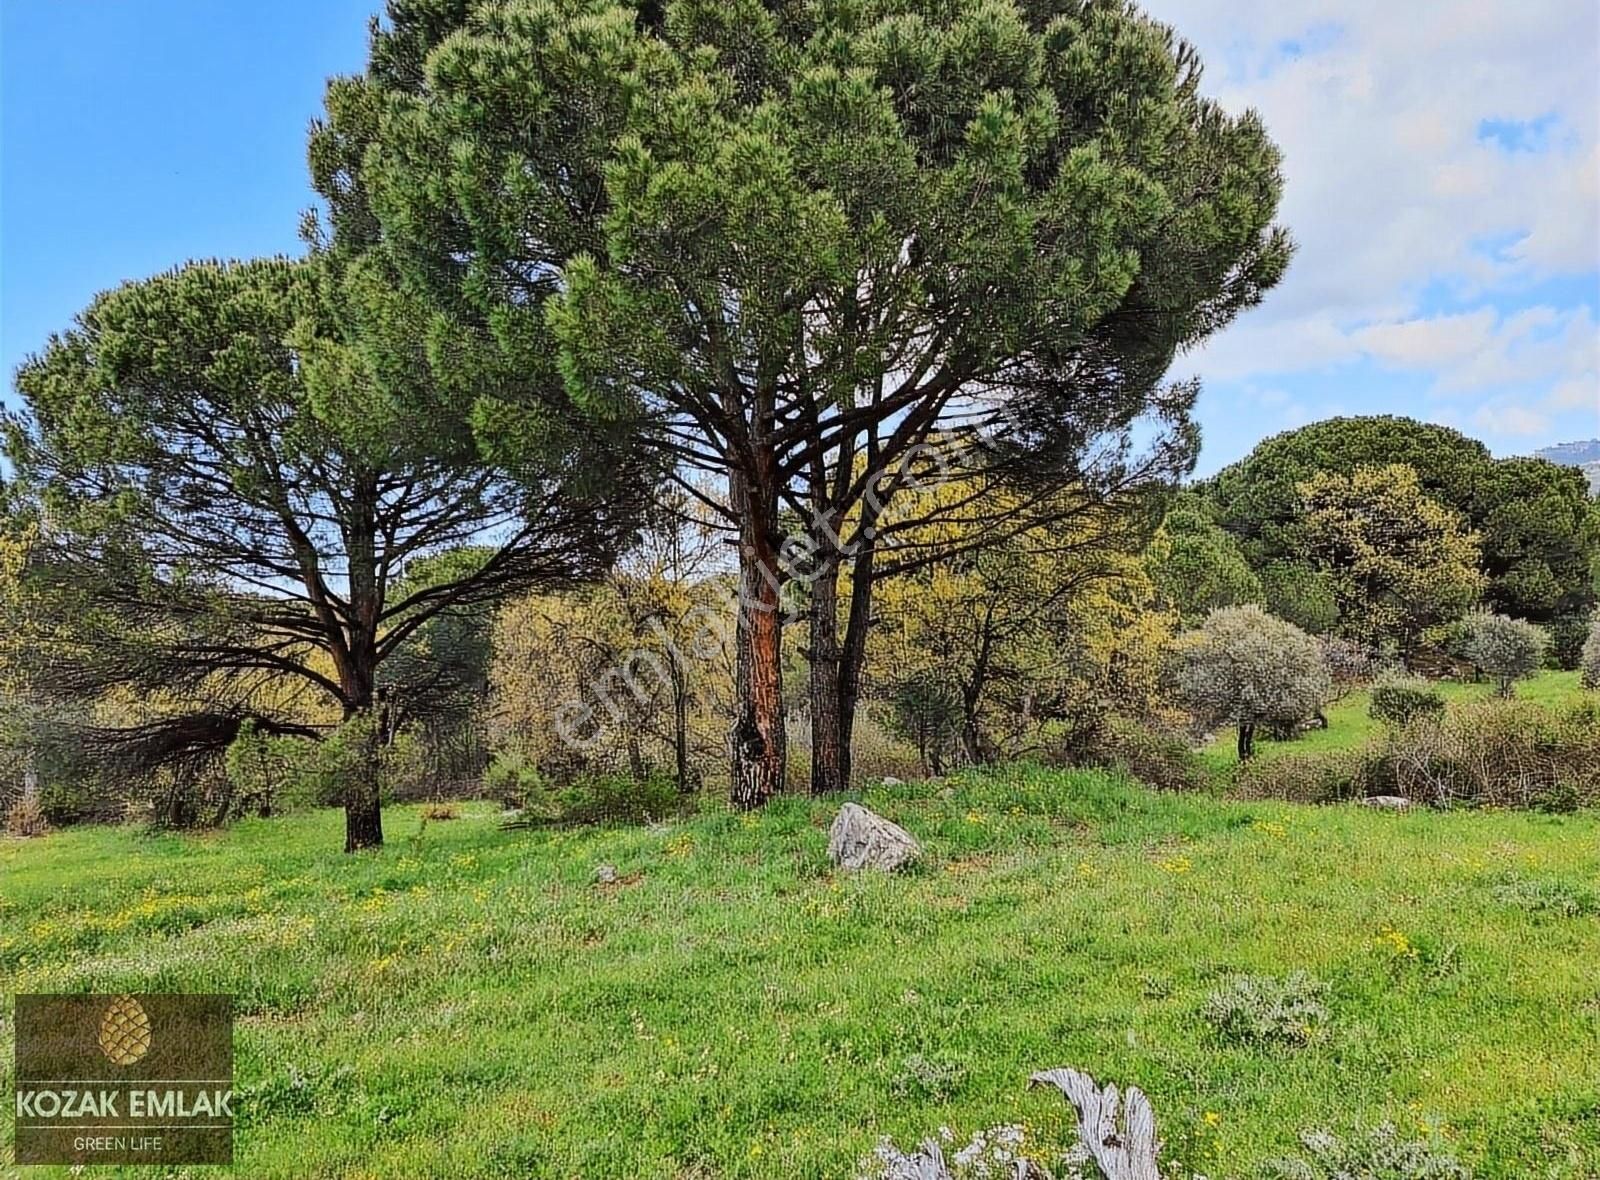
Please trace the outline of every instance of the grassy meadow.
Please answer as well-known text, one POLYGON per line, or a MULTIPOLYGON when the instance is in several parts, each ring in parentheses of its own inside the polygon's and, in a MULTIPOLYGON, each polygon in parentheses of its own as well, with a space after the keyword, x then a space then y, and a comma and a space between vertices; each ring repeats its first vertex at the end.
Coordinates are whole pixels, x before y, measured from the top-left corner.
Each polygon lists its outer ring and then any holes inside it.
MULTIPOLYGON (((1150 1093, 1172 1158, 1210 1177, 1246 1176, 1293 1148, 1298 1130, 1389 1121, 1446 1145, 1483 1178, 1600 1176, 1600 916, 1600 816, 1495 813, 1393 814, 1158 794, 1107 775, 1017 768, 868 791, 866 801, 926 841, 927 859, 908 876, 844 878, 829 871, 825 828, 838 804, 785 798, 757 815, 706 812, 663 827, 504 830, 489 805, 466 805, 455 821, 424 821, 420 808, 390 809, 387 848, 351 858, 340 853, 342 814, 325 810, 189 836, 92 826, 0 845, 0 971, 6 996, 29 991, 220 991, 236 995, 240 1125, 234 1174, 251 1180, 386 1177, 850 1177, 881 1134, 906 1146, 946 1124, 957 1133, 1017 1121, 1044 1154, 1071 1143, 1071 1119, 1059 1096, 1025 1091, 1029 1071, 1068 1064, 1150 1093), (1199 1015, 1207 996, 1239 973, 1281 976, 1302 968, 1327 984, 1328 1021, 1297 1047, 1225 1041, 1199 1015), (598 862, 616 865, 616 884, 594 884, 598 862)), ((0 1073, 11 1070, 10 1028, 3 1028, 0 1073)))
MULTIPOLYGON (((1274 741, 1258 732, 1255 757, 1268 759, 1288 753, 1315 754, 1356 748, 1383 733, 1383 723, 1370 715, 1371 693, 1364 689, 1349 694, 1324 709, 1329 728, 1310 730, 1287 742, 1274 741)), ((1547 670, 1515 685, 1516 698, 1554 708, 1579 703, 1584 697, 1577 671, 1547 670)), ((1230 727, 1219 731, 1199 753, 1210 770, 1223 773, 1236 764, 1236 730, 1230 727)), ((1471 683, 1443 680, 1431 682, 1447 702, 1493 697, 1494 685, 1490 682, 1471 683)))

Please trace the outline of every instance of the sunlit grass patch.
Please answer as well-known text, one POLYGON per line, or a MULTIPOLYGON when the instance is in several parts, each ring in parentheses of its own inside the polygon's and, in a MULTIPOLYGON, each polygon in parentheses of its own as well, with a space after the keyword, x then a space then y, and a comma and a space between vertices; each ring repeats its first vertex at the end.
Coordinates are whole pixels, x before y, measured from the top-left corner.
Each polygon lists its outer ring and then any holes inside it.
MULTIPOLYGON (((1600 1078, 1591 1049, 1600 1037, 1599 918, 1566 902, 1600 888, 1600 818, 1502 813, 1378 815, 1359 808, 1250 804, 1151 792, 1116 777, 1015 767, 866 791, 866 804, 908 827, 927 847, 922 865, 896 877, 835 875, 824 854, 835 803, 790 797, 751 817, 713 811, 654 827, 501 830, 493 807, 466 804, 455 822, 424 822, 419 808, 392 808, 381 853, 339 854, 342 817, 332 811, 247 823, 206 839, 86 828, 0 845, 0 958, 8 994, 23 990, 218 990, 239 996, 240 1177, 453 1176, 848 1177, 882 1134, 908 1144, 946 1124, 961 1133, 1024 1122, 1042 1143, 1071 1142, 1061 1101, 1024 1089, 1030 1070, 1067 1063, 1150 1092, 1175 1157, 1212 1177, 1241 1176, 1294 1147, 1301 1128, 1426 1124, 1485 1178, 1600 1174, 1600 1078), (1292 1045, 1219 1036, 1202 1016, 1207 998, 1243 976, 1284 981, 1298 971, 1315 980, 1327 1018, 1292 1045), (629 881, 622 889, 595 880, 601 862, 629 881)), ((0 1083, 12 1051, 0 1032, 0 1083)))

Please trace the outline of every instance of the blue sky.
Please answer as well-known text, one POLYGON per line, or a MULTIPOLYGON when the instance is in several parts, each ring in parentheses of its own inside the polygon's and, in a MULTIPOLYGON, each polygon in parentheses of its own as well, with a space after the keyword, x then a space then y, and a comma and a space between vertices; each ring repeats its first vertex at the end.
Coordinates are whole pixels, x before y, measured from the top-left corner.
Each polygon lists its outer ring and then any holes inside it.
POLYGON ((1259 437, 1334 414, 1394 412, 1452 425, 1487 442, 1498 454, 1521 453, 1552 442, 1600 435, 1600 5, 1567 0, 1144 0, 1147 8, 1195 43, 1207 65, 1205 89, 1230 109, 1256 108, 1285 154, 1286 192, 1281 214, 1300 247, 1287 279, 1266 301, 1177 368, 1203 377, 1204 472, 1243 454, 1259 437))
MULTIPOLYGON (((1600 437, 1600 6, 1567 0, 1146 0, 1146 7, 1197 44, 1208 67, 1205 89, 1231 109, 1257 108, 1287 156, 1283 217, 1301 246, 1287 281, 1263 304, 1199 352, 1181 358, 1174 374, 1203 377, 1204 473, 1243 454, 1263 436, 1336 413, 1396 412, 1455 425, 1507 455, 1565 439, 1600 437)), ((297 218, 313 199, 305 180, 304 140, 327 74, 360 68, 371 0, 279 0, 269 5, 204 0, 7 0, 0 9, 0 357, 7 375, 101 289, 194 258, 298 251, 297 218)))
POLYGON ((277 0, 264 4, 209 0, 6 0, 0 7, 0 357, 8 395, 16 366, 70 320, 98 291, 196 257, 232 257, 299 251, 298 218, 313 201, 305 174, 307 122, 318 112, 325 76, 358 70, 364 61, 367 19, 375 0, 277 0))

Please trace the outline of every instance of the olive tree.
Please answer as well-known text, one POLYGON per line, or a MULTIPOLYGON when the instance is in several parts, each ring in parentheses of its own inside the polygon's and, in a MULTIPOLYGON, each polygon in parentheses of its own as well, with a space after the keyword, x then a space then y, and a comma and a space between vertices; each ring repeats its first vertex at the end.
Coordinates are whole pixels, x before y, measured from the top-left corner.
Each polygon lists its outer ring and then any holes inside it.
POLYGON ((1529 622, 1487 612, 1474 612, 1464 622, 1463 652, 1471 663, 1495 678, 1499 697, 1506 698, 1513 696, 1515 681, 1532 675, 1542 664, 1548 641, 1544 631, 1529 622))
POLYGON ((1590 622, 1588 635, 1583 646, 1580 663, 1582 684, 1586 688, 1593 689, 1600 688, 1600 613, 1596 613, 1590 622))
POLYGON ((1214 609, 1200 627, 1180 638, 1174 654, 1173 683, 1179 700, 1207 725, 1234 724, 1238 730, 1238 754, 1241 762, 1253 756, 1255 728, 1261 724, 1298 722, 1318 713, 1333 688, 1323 652, 1316 640, 1291 624, 1270 615, 1256 605, 1214 609))

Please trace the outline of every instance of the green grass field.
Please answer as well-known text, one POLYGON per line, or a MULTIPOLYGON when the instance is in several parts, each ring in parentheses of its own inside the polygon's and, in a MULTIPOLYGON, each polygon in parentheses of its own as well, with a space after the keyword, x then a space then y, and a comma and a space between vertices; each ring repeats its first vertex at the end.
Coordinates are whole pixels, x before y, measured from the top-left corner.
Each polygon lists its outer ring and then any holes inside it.
MULTIPOLYGON (((239 1177, 790 1177, 848 1178, 881 1134, 907 1145, 945 1123, 958 1133, 1018 1121, 1044 1150, 1067 1145, 1071 1124, 1060 1098, 1024 1090, 1030 1070, 1068 1064, 1150 1092, 1172 1157, 1210 1177, 1243 1176, 1292 1147, 1299 1128, 1389 1121, 1447 1144, 1482 1177, 1600 1177, 1600 917, 1526 908, 1516 897, 1593 896, 1600 887, 1600 815, 1394 814, 1161 795, 1097 774, 1019 769, 870 792, 867 801, 926 840, 926 864, 898 878, 834 876, 823 852, 833 805, 789 798, 752 817, 708 813, 663 828, 504 831, 485 805, 425 826, 416 808, 391 809, 387 849, 353 858, 339 854, 342 817, 330 811, 242 824, 216 835, 151 837, 133 829, 85 828, 0 845, 0 971, 6 996, 25 991, 223 991, 238 997, 239 1177), (1208 993, 1237 973, 1283 974, 1302 968, 1329 984, 1327 1031, 1302 1048, 1254 1049, 1218 1040, 1197 1014, 1208 993), (614 887, 592 883, 602 860, 623 874, 614 887)), ((0 1082, 10 1089, 10 1026, 0 1024, 0 1082)))
MULTIPOLYGON (((1382 733, 1383 723, 1370 717, 1370 693, 1358 690, 1324 710, 1330 726, 1324 730, 1311 730, 1288 742, 1275 742, 1257 735, 1256 756, 1268 759, 1288 753, 1313 754, 1355 748, 1382 733)), ((1516 685, 1516 696, 1520 699, 1551 706, 1575 704, 1584 697, 1577 671, 1546 671, 1516 685)), ((1219 732, 1200 753, 1204 762, 1215 773, 1236 765, 1236 730, 1229 728, 1219 732)), ((1475 684, 1440 680, 1436 686, 1447 701, 1486 698, 1493 695, 1493 685, 1487 682, 1475 684)))

